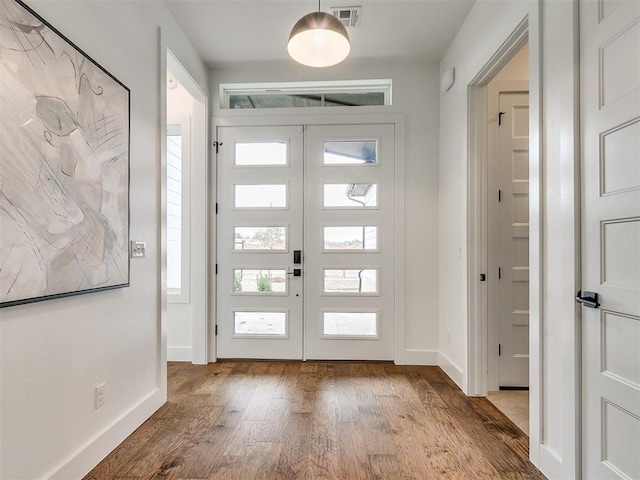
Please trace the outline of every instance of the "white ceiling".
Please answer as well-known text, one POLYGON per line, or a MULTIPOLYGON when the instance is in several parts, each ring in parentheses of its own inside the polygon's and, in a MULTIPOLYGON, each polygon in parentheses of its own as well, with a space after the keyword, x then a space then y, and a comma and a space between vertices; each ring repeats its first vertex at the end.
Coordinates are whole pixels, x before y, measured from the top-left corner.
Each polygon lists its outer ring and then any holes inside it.
MULTIPOLYGON (((317 9, 317 0, 166 0, 166 4, 208 66, 215 67, 234 62, 274 61, 290 59, 285 48, 291 28, 300 17, 317 9)), ((322 0, 322 10, 337 6, 362 6, 361 27, 348 29, 352 46, 348 61, 360 59, 384 59, 391 58, 424 62, 439 62, 467 15, 475 0, 322 0)))

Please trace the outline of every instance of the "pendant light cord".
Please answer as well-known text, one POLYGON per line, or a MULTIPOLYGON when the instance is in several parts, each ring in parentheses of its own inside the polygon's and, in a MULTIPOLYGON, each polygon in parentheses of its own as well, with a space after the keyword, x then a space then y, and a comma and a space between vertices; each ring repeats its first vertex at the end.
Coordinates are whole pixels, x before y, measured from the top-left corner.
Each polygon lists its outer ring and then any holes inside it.
POLYGON ((321 9, 321 8, 320 4, 321 0, 318 0, 318 10, 320 13, 321 9))

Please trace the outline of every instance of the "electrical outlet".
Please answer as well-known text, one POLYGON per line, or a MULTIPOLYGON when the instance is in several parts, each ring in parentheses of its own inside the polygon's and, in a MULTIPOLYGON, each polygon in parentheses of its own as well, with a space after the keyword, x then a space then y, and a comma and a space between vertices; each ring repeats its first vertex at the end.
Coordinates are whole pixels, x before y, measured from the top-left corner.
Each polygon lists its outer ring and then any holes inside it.
POLYGON ((144 258, 145 256, 146 245, 145 242, 137 241, 131 241, 130 246, 130 257, 133 258, 144 258))
POLYGON ((105 404, 105 383, 96 386, 95 389, 95 408, 97 409, 101 407, 105 404))

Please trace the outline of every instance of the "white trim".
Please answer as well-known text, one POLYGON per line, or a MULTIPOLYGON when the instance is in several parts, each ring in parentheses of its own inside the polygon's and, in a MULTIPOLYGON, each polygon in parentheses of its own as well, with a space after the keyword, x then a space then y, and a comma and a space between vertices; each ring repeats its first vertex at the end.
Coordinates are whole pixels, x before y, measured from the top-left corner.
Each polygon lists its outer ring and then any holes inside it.
POLYGON ((193 356, 193 352, 192 347, 167 347, 167 362, 192 362, 193 356))
POLYGON ((539 468, 548 478, 557 479, 566 478, 566 474, 564 471, 562 458, 557 453, 550 449, 547 445, 541 444, 539 451, 539 468))
MULTIPOLYGON (((330 111, 333 109, 303 109, 272 109, 267 117, 263 110, 225 110, 223 116, 213 118, 212 131, 215 139, 218 126, 262 126, 348 124, 394 124, 395 182, 395 199, 394 203, 395 225, 394 231, 395 289, 395 345, 394 360, 396 364, 404 364, 405 358, 405 296, 404 292, 405 254, 405 114, 392 114, 384 112, 386 107, 357 107, 359 113, 346 113, 340 114, 330 111), (368 113, 361 113, 365 108, 368 113)), ((216 199, 216 171, 212 168, 210 188, 212 199, 216 199)), ((215 349, 216 338, 212 335, 209 341, 210 348, 209 361, 216 362, 215 349)), ((216 266, 216 248, 215 240, 210 243, 211 266, 216 266)), ((211 227, 211 239, 215 239, 215 211, 209 217, 213 219, 211 227)), ((215 279, 214 274, 211 279, 211 292, 216 292, 215 279)), ((217 321, 215 309, 210 309, 214 325, 217 321)))
POLYGON ((43 478, 53 480, 67 480, 73 478, 81 478, 85 475, 101 461, 115 448, 141 425, 146 420, 166 402, 166 394, 163 388, 158 388, 121 416, 106 427, 94 437, 64 460, 43 478))
POLYGON ((540 21, 543 1, 539 0, 529 16, 529 112, 529 200, 530 204, 529 229, 529 269, 530 292, 529 303, 530 318, 529 337, 529 373, 530 377, 529 414, 529 458, 535 466, 540 466, 540 450, 543 439, 542 432, 542 396, 543 378, 542 311, 543 299, 542 294, 543 236, 544 232, 541 217, 543 211, 542 198, 543 181, 541 152, 542 147, 542 25, 540 21))
POLYGON ((456 384, 459 388, 463 389, 463 385, 464 375, 462 368, 457 365, 453 362, 442 352, 438 350, 438 365, 456 384))
POLYGON ((404 364, 406 360, 405 341, 405 258, 406 222, 405 211, 406 207, 405 180, 405 150, 406 140, 404 115, 396 117, 395 126, 395 183, 394 188, 395 192, 394 207, 395 236, 394 240, 395 250, 395 343, 395 364, 404 364))
POLYGON ((437 350, 417 349, 406 349, 404 352, 404 365, 424 365, 435 366, 439 365, 439 353, 437 350))

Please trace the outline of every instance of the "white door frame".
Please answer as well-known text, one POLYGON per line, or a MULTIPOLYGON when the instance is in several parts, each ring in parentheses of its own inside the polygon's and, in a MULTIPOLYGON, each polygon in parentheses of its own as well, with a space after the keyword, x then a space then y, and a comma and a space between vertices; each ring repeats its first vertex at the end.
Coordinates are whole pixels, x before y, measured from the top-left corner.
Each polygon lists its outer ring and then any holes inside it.
POLYGON ((480 274, 487 274, 487 165, 487 84, 525 44, 529 41, 529 85, 530 99, 529 122, 529 178, 530 195, 529 206, 530 220, 530 327, 529 331, 530 359, 529 367, 530 377, 530 457, 534 464, 539 464, 539 447, 542 436, 541 414, 542 360, 541 340, 542 282, 541 262, 542 258, 542 230, 540 213, 542 209, 542 176, 540 156, 541 148, 541 51, 538 19, 526 16, 468 85, 468 176, 467 195, 468 207, 467 230, 468 262, 467 266, 468 292, 468 394, 472 396, 487 396, 488 328, 487 316, 488 300, 487 283, 480 281, 480 274))
MULTIPOLYGON (((215 141, 217 127, 226 126, 263 126, 288 125, 372 124, 386 123, 395 125, 395 189, 394 210, 396 227, 394 240, 395 282, 395 346, 394 363, 405 364, 405 340, 404 336, 405 322, 404 276, 405 266, 405 116, 401 114, 389 114, 375 108, 378 112, 367 114, 339 114, 322 112, 308 113, 311 109, 304 108, 305 112, 298 112, 299 109, 279 109, 267 117, 263 111, 235 111, 231 110, 224 115, 213 119, 211 137, 215 141)), ((210 209, 210 230, 209 255, 213 266, 216 261, 216 226, 214 209, 210 209)), ((217 361, 215 347, 216 343, 215 334, 210 334, 209 339, 209 362, 217 361)), ((216 197, 216 168, 209 171, 212 202, 216 197)), ((216 289, 215 275, 209 285, 209 296, 215 299, 216 289)), ((217 322, 215 308, 211 309, 213 325, 217 322)), ((210 156, 216 159, 215 146, 210 156)), ((213 333, 216 327, 208 329, 213 333)))
MULTIPOLYGON (((190 195, 195 199, 191 203, 191 233, 189 237, 191 251, 190 274, 196 281, 191 280, 191 298, 193 302, 192 333, 192 364, 207 364, 207 337, 209 301, 207 285, 208 277, 207 259, 208 249, 207 245, 208 213, 208 191, 206 181, 208 174, 208 164, 209 98, 178 59, 168 47, 162 47, 164 63, 161 73, 161 85, 167 85, 167 70, 169 70, 197 102, 198 124, 193 126, 190 137, 191 151, 192 177, 202 178, 203 182, 192 182, 190 195), (201 215, 194 215, 194 208, 200 198, 205 200, 201 215), (196 259, 197 254, 204 255, 203 259, 196 259)), ((161 161, 160 176, 160 246, 161 315, 162 335, 162 364, 166 365, 167 340, 166 335, 167 313, 167 290, 166 286, 167 268, 166 250, 167 246, 167 222, 166 218, 167 184, 166 132, 162 132, 160 154, 161 161)), ((161 126, 166 130, 167 123, 167 106, 166 88, 162 88, 161 109, 161 126)))

